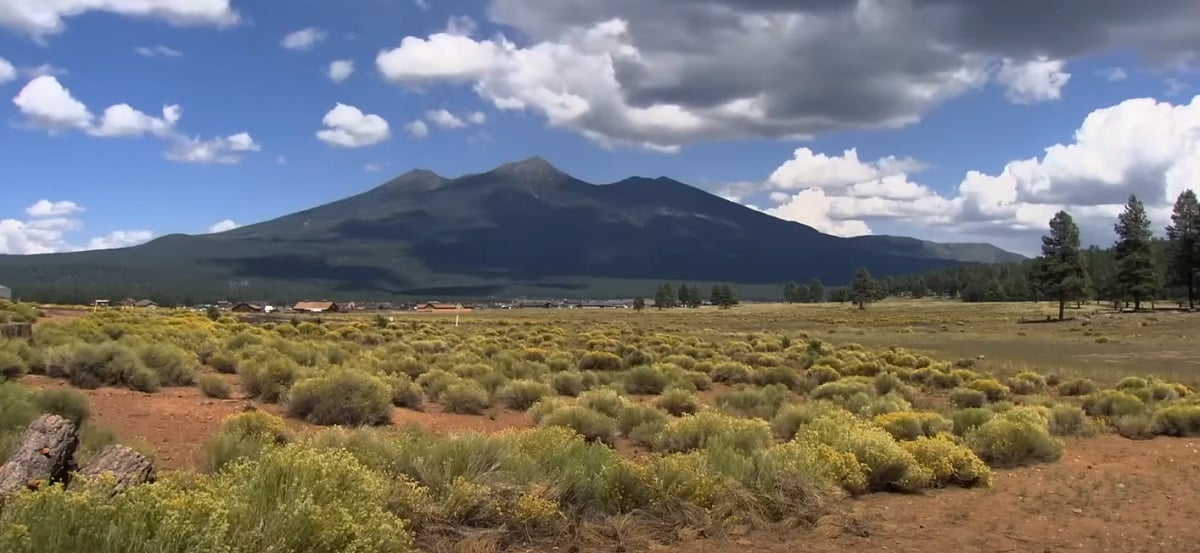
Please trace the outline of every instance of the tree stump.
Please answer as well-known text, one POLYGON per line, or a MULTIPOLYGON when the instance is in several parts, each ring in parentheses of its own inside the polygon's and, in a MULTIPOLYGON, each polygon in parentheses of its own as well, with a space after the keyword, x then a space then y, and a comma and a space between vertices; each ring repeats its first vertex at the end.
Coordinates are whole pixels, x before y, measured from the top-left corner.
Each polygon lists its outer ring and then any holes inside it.
POLYGON ((22 434, 12 454, 4 465, 0 467, 0 496, 8 495, 25 488, 36 489, 54 483, 67 483, 74 468, 73 456, 79 443, 78 429, 74 423, 57 415, 43 415, 31 423, 22 434))
MULTIPOLYGON (((156 477, 152 461, 138 452, 126 446, 120 445, 113 445, 106 448, 90 463, 79 472, 79 476, 85 481, 96 481, 104 475, 109 474, 115 478, 115 485, 111 491, 114 495, 131 486, 154 482, 156 477)), ((72 488, 80 481, 72 482, 72 488)))

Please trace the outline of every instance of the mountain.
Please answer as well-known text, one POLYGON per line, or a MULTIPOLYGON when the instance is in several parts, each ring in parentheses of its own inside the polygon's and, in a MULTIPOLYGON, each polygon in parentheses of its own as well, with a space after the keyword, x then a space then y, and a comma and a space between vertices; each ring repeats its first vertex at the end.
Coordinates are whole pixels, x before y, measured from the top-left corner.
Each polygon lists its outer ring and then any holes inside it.
POLYGON ((730 282, 763 290, 777 290, 781 283, 819 278, 828 284, 846 283, 857 266, 866 266, 875 275, 911 273, 971 263, 1004 261, 1022 258, 986 244, 940 244, 893 236, 834 237, 799 223, 784 221, 667 178, 633 178, 600 186, 580 181, 536 157, 481 173, 450 179, 425 170, 414 170, 359 195, 261 223, 211 235, 168 235, 135 247, 113 250, 22 256, 0 256, 0 279, 25 295, 78 294, 86 300, 95 295, 209 299, 213 297, 294 299, 303 296, 372 299, 521 295, 565 297, 648 294, 659 281, 703 283, 730 282))

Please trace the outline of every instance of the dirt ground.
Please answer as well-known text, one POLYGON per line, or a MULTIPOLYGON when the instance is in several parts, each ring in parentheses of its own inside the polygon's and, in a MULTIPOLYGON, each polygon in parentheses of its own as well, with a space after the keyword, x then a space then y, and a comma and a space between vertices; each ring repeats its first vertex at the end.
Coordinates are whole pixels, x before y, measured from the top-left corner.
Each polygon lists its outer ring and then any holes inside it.
MULTIPOLYGON (((835 517, 815 530, 763 532, 743 537, 702 540, 675 545, 624 544, 623 551, 659 551, 664 553, 819 552, 1022 552, 1042 553, 1103 551, 1180 553, 1200 550, 1200 496, 1192 492, 1200 483, 1200 439, 1161 438, 1140 443, 1109 435, 1087 439, 1067 439, 1065 456, 1059 463, 997 472, 993 488, 984 490, 941 490, 919 495, 876 494, 848 501, 849 516, 835 517)), ((195 468, 202 445, 227 415, 240 411, 247 402, 241 399, 217 400, 203 397, 196 388, 167 389, 152 395, 121 389, 88 390, 94 421, 115 430, 121 440, 141 439, 155 448, 163 465, 170 468, 195 468)), ((503 410, 490 418, 443 413, 438 405, 429 405, 424 414, 397 409, 393 420, 396 425, 416 423, 438 432, 474 430, 486 432, 531 424, 526 414, 503 410)), ((24 381, 37 388, 66 386, 53 379, 30 376, 24 381)), ((280 413, 279 406, 256 405, 271 412, 280 413)), ((301 429, 307 425, 290 419, 289 424, 301 429)))

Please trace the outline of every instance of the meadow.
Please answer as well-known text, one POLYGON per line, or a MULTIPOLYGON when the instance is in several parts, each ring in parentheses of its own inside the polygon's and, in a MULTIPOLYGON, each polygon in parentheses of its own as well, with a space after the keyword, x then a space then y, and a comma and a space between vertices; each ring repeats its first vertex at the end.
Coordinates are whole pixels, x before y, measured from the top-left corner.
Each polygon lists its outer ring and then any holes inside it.
POLYGON ((103 479, 67 490, 57 485, 18 493, 0 502, 0 551, 473 551, 625 548, 626 544, 710 542, 751 534, 835 527, 854 534, 847 513, 870 497, 959 494, 995 489, 1005 474, 1062 463, 1071 446, 1118 441, 1135 445, 1200 436, 1200 414, 1193 314, 1175 312, 1117 313, 1085 304, 1070 322, 1044 323, 1051 304, 966 304, 931 301, 887 301, 859 310, 846 305, 746 305, 731 309, 482 311, 456 317, 405 313, 289 318, 254 325, 227 314, 215 320, 193 312, 116 310, 40 319, 33 340, 0 343, 0 445, 7 450, 27 423, 42 412, 55 412, 83 424, 82 458, 117 440, 133 446, 163 466, 157 481, 114 494, 103 479), (163 458, 159 446, 215 412, 222 414, 188 454, 163 458), (177 402, 181 418, 134 428, 113 415, 118 410, 152 421, 177 402))

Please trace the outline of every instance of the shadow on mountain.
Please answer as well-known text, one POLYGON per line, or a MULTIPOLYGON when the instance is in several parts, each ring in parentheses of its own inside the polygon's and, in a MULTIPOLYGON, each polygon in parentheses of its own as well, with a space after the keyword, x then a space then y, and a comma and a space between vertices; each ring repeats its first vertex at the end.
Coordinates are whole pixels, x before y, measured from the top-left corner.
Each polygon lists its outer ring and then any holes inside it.
POLYGON ((301 278, 305 280, 324 280, 336 282, 338 289, 348 290, 379 289, 381 284, 389 284, 393 286, 403 286, 412 284, 388 269, 375 266, 351 265, 331 265, 325 258, 294 255, 282 255, 225 259, 207 259, 203 262, 230 268, 233 276, 245 278, 264 278, 284 280, 301 278))

